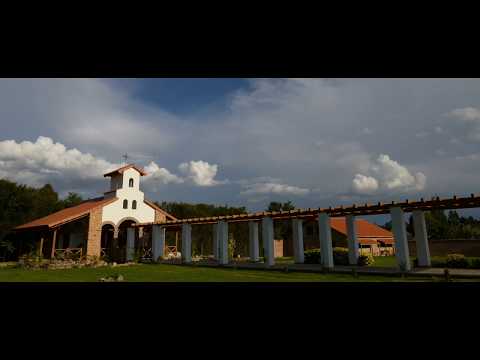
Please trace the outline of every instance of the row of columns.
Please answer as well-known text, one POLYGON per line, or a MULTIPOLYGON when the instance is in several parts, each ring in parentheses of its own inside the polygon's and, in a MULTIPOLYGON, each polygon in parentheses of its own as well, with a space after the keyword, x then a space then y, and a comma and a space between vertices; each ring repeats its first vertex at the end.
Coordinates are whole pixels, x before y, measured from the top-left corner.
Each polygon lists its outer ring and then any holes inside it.
MULTIPOLYGON (((400 267, 407 271, 411 269, 406 228, 403 209, 394 206, 391 210, 392 226, 396 251, 395 256, 400 267)), ((423 212, 416 209, 413 213, 413 218, 417 251, 418 265, 427 267, 431 265, 426 226, 423 212)), ((318 220, 321 256, 321 264, 327 268, 333 268, 334 264, 330 221, 330 217, 325 213, 319 213, 318 220)), ((222 265, 228 264, 228 223, 223 220, 213 225, 213 256, 222 265)), ((266 265, 271 266, 275 265, 273 218, 266 217, 262 219, 262 235, 266 265)), ((353 265, 357 264, 359 253, 355 216, 347 215, 346 220, 349 263, 353 265)), ((292 219, 293 231, 293 250, 295 263, 304 263, 303 224, 303 219, 292 219)), ((159 225, 154 225, 152 231, 152 253, 155 260, 163 255, 165 244, 165 228, 159 225)), ((249 255, 252 262, 259 262, 259 253, 258 222, 251 221, 248 223, 249 229, 249 255)), ((182 224, 182 262, 191 263, 191 224, 182 224)), ((127 233, 127 260, 133 260, 135 232, 133 228, 128 228, 127 233)))

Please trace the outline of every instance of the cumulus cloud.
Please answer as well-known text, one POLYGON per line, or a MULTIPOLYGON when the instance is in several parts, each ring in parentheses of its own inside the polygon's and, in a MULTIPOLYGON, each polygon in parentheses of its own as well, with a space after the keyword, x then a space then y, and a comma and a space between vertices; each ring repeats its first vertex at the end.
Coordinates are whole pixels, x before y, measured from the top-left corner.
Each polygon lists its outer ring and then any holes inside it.
POLYGON ((111 163, 101 158, 99 158, 87 153, 82 153, 76 149, 67 149, 63 144, 54 142, 51 138, 40 136, 35 142, 25 141, 17 143, 13 140, 0 141, 0 177, 9 179, 31 185, 40 185, 45 181, 49 180, 53 176, 66 179, 79 180, 101 178, 104 173, 114 169, 121 165, 111 163))
POLYGON ((186 177, 192 181, 195 184, 199 186, 213 186, 228 182, 226 180, 222 181, 219 181, 215 179, 218 169, 218 164, 210 164, 204 161, 191 161, 189 162, 181 163, 179 166, 179 170, 186 175, 186 177))
POLYGON ((360 174, 356 174, 355 177, 352 182, 354 192, 356 193, 363 194, 373 194, 378 190, 379 186, 378 182, 375 178, 368 176, 367 176, 360 174))
MULTIPOLYGON (((62 144, 54 141, 47 137, 41 136, 34 142, 27 141, 19 142, 12 140, 0 141, 0 177, 14 181, 34 186, 40 186, 47 182, 56 181, 66 185, 72 190, 83 184, 83 186, 91 185, 96 182, 100 182, 104 174, 122 166, 121 164, 112 163, 104 159, 95 157, 91 154, 83 153, 76 149, 68 149, 62 144)), ((179 168, 188 174, 186 178, 171 173, 168 169, 161 167, 152 160, 145 168, 147 175, 144 180, 147 188, 153 190, 159 190, 157 185, 178 184, 185 183, 187 179, 191 179, 194 186, 211 186, 223 183, 214 179, 218 169, 218 165, 211 165, 203 161, 196 161, 180 164, 179 168)))
POLYGON ((172 173, 168 170, 164 168, 160 168, 159 165, 152 161, 151 163, 144 168, 147 173, 146 180, 149 181, 156 181, 166 185, 171 183, 178 184, 183 183, 184 179, 172 173))
POLYGON ((267 182, 265 183, 258 183, 250 184, 245 186, 247 189, 241 192, 242 195, 273 194, 276 195, 306 195, 311 191, 308 189, 284 184, 276 183, 271 183, 267 182))
POLYGON ((388 155, 381 154, 371 166, 369 170, 372 174, 372 176, 357 174, 352 181, 352 187, 355 193, 362 194, 373 194, 381 190, 386 191, 406 192, 424 190, 426 183, 426 176, 421 172, 412 175, 406 167, 401 165, 396 161, 391 159, 388 155))

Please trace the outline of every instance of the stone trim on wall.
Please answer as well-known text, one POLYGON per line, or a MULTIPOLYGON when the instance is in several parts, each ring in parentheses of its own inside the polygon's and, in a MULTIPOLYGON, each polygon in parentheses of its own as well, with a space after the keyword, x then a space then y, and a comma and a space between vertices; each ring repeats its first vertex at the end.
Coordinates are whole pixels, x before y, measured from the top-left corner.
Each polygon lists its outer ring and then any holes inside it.
POLYGON ((95 256, 100 257, 101 253, 101 241, 102 219, 102 206, 92 210, 89 215, 88 232, 87 246, 87 250, 86 255, 89 256, 95 256))

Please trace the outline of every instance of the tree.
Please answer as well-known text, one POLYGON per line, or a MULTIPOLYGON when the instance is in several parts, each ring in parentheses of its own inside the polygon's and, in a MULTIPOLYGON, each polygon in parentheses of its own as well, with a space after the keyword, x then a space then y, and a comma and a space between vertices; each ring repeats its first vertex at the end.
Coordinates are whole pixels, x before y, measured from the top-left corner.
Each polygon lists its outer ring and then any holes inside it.
POLYGON ((83 201, 82 197, 78 194, 73 192, 69 192, 67 197, 59 202, 61 202, 62 209, 63 208, 67 208, 78 205, 83 201))
MULTIPOLYGON (((198 204, 193 204, 181 202, 166 202, 165 201, 155 204, 179 219, 186 218, 210 217, 225 215, 230 215, 247 214, 246 207, 230 207, 227 205, 216 205, 200 203, 198 204)), ((248 247, 248 229, 246 223, 229 223, 229 238, 231 243, 230 247, 234 254, 246 255, 248 247)), ((203 225, 192 225, 196 228, 192 232, 192 253, 200 253, 203 248, 203 254, 212 253, 212 227, 203 225)))
MULTIPOLYGON (((280 220, 275 223, 274 232, 274 239, 284 239, 284 249, 290 249, 290 245, 293 240, 292 228, 292 224, 291 220, 280 220)), ((270 202, 269 207, 268 205, 267 211, 276 211, 274 212, 283 211, 287 211, 294 210, 295 208, 294 204, 290 201, 283 203, 277 202, 270 202)))

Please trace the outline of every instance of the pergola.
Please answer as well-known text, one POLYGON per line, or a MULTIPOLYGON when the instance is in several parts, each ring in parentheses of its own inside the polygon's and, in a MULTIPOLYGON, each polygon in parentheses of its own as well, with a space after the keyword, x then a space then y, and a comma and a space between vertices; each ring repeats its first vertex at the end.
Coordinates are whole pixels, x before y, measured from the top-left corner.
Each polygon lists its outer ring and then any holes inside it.
POLYGON ((392 218, 392 227, 395 244, 397 261, 400 267, 406 270, 410 270, 408 246, 404 216, 405 212, 412 212, 413 218, 419 266, 430 266, 430 257, 426 225, 423 211, 474 208, 480 207, 480 197, 472 194, 468 197, 454 197, 441 199, 437 196, 428 200, 406 200, 402 202, 353 204, 354 205, 323 208, 313 208, 274 212, 260 212, 246 214, 172 220, 160 222, 137 224, 128 229, 127 242, 127 248, 132 248, 134 239, 134 227, 152 227, 152 249, 154 261, 164 254, 166 229, 178 229, 181 225, 182 239, 182 262, 191 263, 191 225, 214 225, 214 257, 221 264, 228 264, 228 223, 249 222, 249 250, 250 260, 256 262, 259 258, 258 223, 262 222, 262 237, 265 249, 265 265, 270 266, 275 265, 273 238, 273 221, 291 219, 293 223, 293 236, 294 258, 296 263, 304 263, 303 231, 302 224, 304 220, 318 220, 321 255, 321 264, 326 268, 333 268, 333 254, 330 223, 330 217, 346 217, 349 254, 349 263, 356 266, 358 258, 358 243, 356 231, 355 216, 390 214, 392 218))

